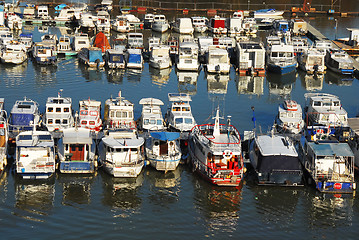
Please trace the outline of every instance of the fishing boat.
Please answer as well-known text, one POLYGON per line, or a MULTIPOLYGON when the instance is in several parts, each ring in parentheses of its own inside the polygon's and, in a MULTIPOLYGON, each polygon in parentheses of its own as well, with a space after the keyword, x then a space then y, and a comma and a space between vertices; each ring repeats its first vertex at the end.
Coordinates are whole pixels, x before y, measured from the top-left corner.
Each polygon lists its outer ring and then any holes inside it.
POLYGON ((307 125, 316 125, 325 126, 328 128, 344 127, 348 126, 348 119, 346 110, 342 106, 340 101, 338 97, 334 95, 325 93, 307 93, 303 96, 305 96, 306 103, 305 110, 305 114, 307 125))
POLYGON ((35 43, 32 53, 32 55, 36 63, 42 65, 52 65, 56 64, 57 60, 57 54, 55 49, 56 47, 56 45, 48 44, 41 42, 39 43, 35 43))
POLYGON ((118 15, 111 25, 112 30, 122 33, 126 33, 130 32, 130 25, 128 21, 126 16, 122 15, 118 15))
POLYGON ((258 19, 269 18, 281 18, 284 12, 285 11, 278 11, 274 9, 261 9, 254 12, 254 18, 258 19))
POLYGON ((261 42, 247 41, 239 41, 236 45, 236 56, 238 67, 238 71, 242 77, 243 75, 265 76, 265 48, 261 42))
POLYGON ((201 33, 202 33, 206 32, 208 28, 207 24, 208 22, 208 18, 204 17, 200 17, 196 16, 195 17, 191 17, 192 22, 194 30, 194 32, 201 33))
POLYGON ((278 106, 278 113, 276 117, 275 122, 277 124, 277 128, 278 132, 288 133, 292 133, 297 134, 301 132, 304 126, 304 121, 302 117, 302 109, 300 104, 293 100, 286 100, 278 106))
POLYGON ((150 63, 149 63, 151 67, 158 69, 163 69, 171 67, 172 65, 171 59, 169 53, 170 47, 166 45, 161 45, 157 46, 154 46, 150 52, 150 60, 149 58, 150 63))
POLYGON ((51 177, 55 172, 55 146, 53 137, 50 132, 46 131, 37 131, 33 125, 34 129, 33 130, 21 132, 16 138, 15 162, 16 168, 16 173, 24 179, 47 179, 51 177))
POLYGON ((190 42, 182 42, 179 47, 179 50, 177 60, 177 69, 180 70, 194 71, 198 71, 199 67, 198 56, 198 45, 194 43, 190 42))
POLYGON ((294 54, 294 49, 292 45, 288 45, 283 44, 279 45, 272 45, 269 50, 267 56, 267 67, 269 71, 282 74, 287 74, 295 71, 297 66, 297 62, 296 58, 294 54))
POLYGON ((125 55, 124 50, 125 48, 118 45, 117 45, 112 49, 107 49, 104 57, 106 66, 111 69, 124 69, 126 65, 125 60, 125 55))
POLYGON ((193 24, 192 23, 191 18, 177 18, 174 23, 172 27, 172 29, 176 32, 180 33, 181 34, 193 34, 194 30, 193 24))
POLYGON ((95 156, 96 148, 96 144, 92 136, 90 129, 74 127, 75 128, 71 128, 63 129, 63 136, 59 140, 57 144, 58 154, 59 163, 58 168, 61 173, 93 173, 97 167, 97 160, 95 156))
POLYGON ((106 36, 103 32, 99 32, 95 37, 94 41, 93 46, 94 47, 100 48, 102 50, 102 54, 103 53, 107 52, 105 51, 112 48, 111 47, 108 40, 106 36))
POLYGON ((56 97, 48 97, 47 99, 44 118, 44 123, 47 128, 47 130, 51 132, 56 131, 61 131, 67 128, 73 127, 74 123, 74 119, 72 113, 73 113, 72 106, 72 99, 69 97, 62 97, 62 88, 56 97))
POLYGON ((231 67, 230 60, 228 55, 228 51, 224 48, 219 46, 211 45, 213 46, 209 46, 207 59, 208 61, 206 65, 206 69, 208 73, 225 74, 229 74, 230 68, 231 67))
POLYGON ((154 15, 153 21, 152 24, 152 30, 158 32, 162 33, 166 32, 169 28, 170 27, 168 22, 165 16, 166 15, 159 14, 161 15, 154 15))
POLYGON ((140 174, 142 169, 144 165, 144 146, 144 138, 138 136, 134 130, 128 129, 121 129, 123 130, 109 131, 107 135, 101 139, 99 146, 99 161, 105 171, 114 177, 136 177, 140 174))
POLYGON ((90 99, 79 101, 79 108, 78 123, 78 127, 83 128, 90 129, 92 132, 97 133, 102 129, 101 108, 101 102, 99 101, 93 100, 89 98, 90 99))
POLYGON ((82 62, 86 65, 91 68, 103 68, 105 63, 102 56, 102 52, 101 48, 95 47, 91 47, 89 48, 82 48, 78 54, 78 59, 79 57, 80 62, 82 62))
POLYGON ((302 168, 294 142, 290 138, 274 132, 273 128, 269 134, 261 135, 255 135, 254 138, 249 141, 249 156, 250 162, 253 168, 257 183, 261 185, 297 186, 303 186, 303 173, 302 168))
POLYGON ((7 113, 4 108, 4 98, 0 98, 0 176, 2 176, 7 165, 8 144, 9 136, 9 131, 8 124, 7 113))
POLYGON ((79 52, 82 48, 89 48, 91 46, 89 38, 89 35, 86 33, 82 33, 78 34, 75 34, 73 38, 72 44, 72 48, 73 48, 75 52, 79 52))
POLYGON ((304 71, 309 74, 323 74, 326 72, 325 59, 325 52, 315 48, 311 48, 307 50, 302 54, 298 56, 298 67, 304 71))
POLYGON ((71 44, 71 40, 69 36, 63 35, 64 36, 60 36, 59 41, 57 45, 57 55, 68 56, 74 56, 78 53, 72 49, 71 44))
POLYGON ((208 29, 211 33, 216 34, 227 34, 226 22, 226 18, 221 17, 216 15, 215 17, 211 18, 209 22, 208 29))
POLYGON ((180 134, 179 132, 164 132, 158 131, 160 132, 154 131, 156 132, 150 132, 150 136, 146 137, 145 144, 145 152, 147 160, 149 160, 152 167, 153 167, 158 171, 164 171, 164 172, 177 170, 176 169, 181 159, 181 151, 180 144, 179 140, 180 134))
POLYGON ((143 59, 141 49, 127 49, 126 54, 126 64, 127 68, 143 69, 143 59))
POLYGON ((14 137, 19 133, 23 131, 28 131, 33 129, 33 125, 39 126, 40 124, 40 116, 39 107, 38 103, 32 100, 25 97, 23 100, 17 100, 13 106, 10 113, 9 121, 9 125, 10 137, 14 137))
POLYGON ((166 114, 165 117, 168 128, 173 130, 182 132, 186 131, 190 131, 196 124, 195 120, 192 114, 190 103, 192 100, 189 94, 183 93, 168 93, 168 98, 171 103, 171 105, 166 114))
POLYGON ((142 111, 138 126, 143 130, 154 131, 154 130, 161 131, 165 129, 164 123, 160 106, 164 104, 161 100, 154 98, 142 98, 139 103, 142 107, 142 111))
POLYGON ((314 184, 317 190, 324 193, 347 193, 351 194, 355 192, 356 186, 354 175, 354 155, 348 144, 349 143, 339 143, 338 141, 320 140, 312 141, 307 139, 304 135, 301 139, 299 147, 301 155, 301 162, 306 172, 306 178, 309 185, 314 184))
POLYGON ((0 58, 2 63, 13 64, 17 64, 15 65, 21 64, 27 60, 28 59, 26 46, 17 41, 11 41, 10 43, 5 45, 2 50, 2 54, 0 54, 0 58))
POLYGON ((353 75, 354 73, 354 65, 353 61, 350 57, 346 52, 342 50, 330 49, 330 51, 327 51, 325 59, 326 65, 328 68, 334 72, 345 75, 353 75))
POLYGON ((208 124, 196 125, 191 131, 189 137, 189 151, 191 158, 193 169, 208 181, 218 186, 239 186, 242 180, 244 172, 241 143, 241 138, 238 131, 234 126, 230 124, 230 120, 229 118, 227 124, 220 124, 219 108, 217 109, 214 124, 208 124))

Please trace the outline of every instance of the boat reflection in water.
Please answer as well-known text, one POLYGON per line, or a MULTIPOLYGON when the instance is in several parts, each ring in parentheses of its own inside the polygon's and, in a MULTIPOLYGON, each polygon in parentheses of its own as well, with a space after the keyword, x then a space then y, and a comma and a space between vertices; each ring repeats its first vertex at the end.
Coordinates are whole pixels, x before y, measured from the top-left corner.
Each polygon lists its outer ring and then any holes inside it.
POLYGON ((323 87, 324 75, 310 75, 305 73, 301 71, 299 71, 298 74, 301 80, 301 83, 304 88, 308 91, 318 91, 322 90, 323 87))
POLYGON ((16 200, 15 205, 16 211, 15 209, 14 215, 21 217, 27 220, 33 220, 31 221, 41 222, 45 221, 45 220, 52 210, 54 205, 55 191, 54 180, 37 181, 33 180, 26 180, 26 181, 16 178, 15 183, 15 198, 16 200))
MULTIPOLYGON (((127 79, 129 82, 136 83, 141 81, 142 71, 145 71, 145 67, 143 70, 139 69, 127 69, 126 71, 127 79)), ((148 66, 147 63, 146 65, 148 66)))
POLYGON ((228 87, 228 83, 230 79, 229 75, 213 74, 208 74, 206 75, 207 81, 207 89, 208 93, 215 94, 226 94, 227 92, 228 87))
POLYGON ((57 65, 43 65, 37 64, 33 62, 34 72, 34 78, 36 82, 36 85, 46 86, 51 85, 57 82, 56 75, 57 69, 57 65))
POLYGON ((23 85, 27 80, 24 76, 26 73, 28 64, 26 60, 25 62, 19 65, 0 64, 0 71, 2 74, 2 79, 1 81, 6 84, 5 85, 6 87, 23 85))
POLYGON ((289 73, 284 75, 273 73, 267 72, 267 79, 269 91, 270 95, 274 95, 279 97, 283 97, 287 96, 291 94, 293 88, 293 84, 296 80, 296 76, 295 72, 289 73))
POLYGON ((264 87, 264 77, 258 76, 236 76, 236 82, 238 94, 252 95, 256 95, 258 96, 263 95, 264 87))
POLYGON ((74 175, 63 174, 59 174, 56 179, 58 183, 62 186, 63 195, 62 204, 66 206, 71 206, 85 204, 90 204, 91 200, 91 186, 93 183, 96 174, 87 174, 83 175, 83 174, 79 175, 73 174, 74 175))
POLYGON ((178 91, 181 93, 186 93, 190 95, 195 95, 197 92, 197 79, 199 74, 195 70, 195 72, 190 71, 190 72, 177 71, 178 85, 178 91))
POLYGON ((152 84, 156 85, 159 87, 165 86, 168 82, 170 77, 171 72, 173 68, 158 69, 150 67, 149 66, 149 70, 152 80, 152 84))
POLYGON ((110 83, 118 84, 122 84, 123 83, 123 79, 125 75, 125 70, 123 69, 108 69, 106 73, 107 73, 107 81, 110 83))
POLYGON ((94 68, 90 68, 84 64, 78 64, 78 66, 80 70, 82 75, 88 82, 97 81, 101 80, 102 78, 102 71, 98 69, 94 68))
POLYGON ((325 82, 330 85, 334 84, 338 86, 351 86, 355 78, 351 76, 340 75, 336 73, 331 71, 327 71, 325 78, 325 82))

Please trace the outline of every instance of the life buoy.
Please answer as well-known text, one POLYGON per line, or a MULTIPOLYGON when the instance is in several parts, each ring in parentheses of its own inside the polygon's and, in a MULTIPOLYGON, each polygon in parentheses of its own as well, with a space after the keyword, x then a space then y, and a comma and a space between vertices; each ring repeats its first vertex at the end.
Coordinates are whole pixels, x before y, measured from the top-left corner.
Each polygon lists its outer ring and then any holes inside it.
POLYGON ((230 159, 231 158, 233 154, 232 151, 228 150, 224 150, 226 151, 223 151, 223 158, 228 159, 230 159))

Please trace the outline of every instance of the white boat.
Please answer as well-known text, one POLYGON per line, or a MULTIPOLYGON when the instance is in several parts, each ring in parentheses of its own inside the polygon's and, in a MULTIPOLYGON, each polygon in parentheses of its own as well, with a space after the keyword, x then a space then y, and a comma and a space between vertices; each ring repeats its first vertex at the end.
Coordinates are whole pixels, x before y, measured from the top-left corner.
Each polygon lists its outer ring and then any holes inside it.
POLYGON ((90 129, 74 127, 75 128, 68 128, 63 130, 63 136, 59 140, 57 144, 59 163, 58 168, 61 173, 78 173, 85 174, 94 173, 96 168, 98 164, 97 160, 95 156, 96 148, 96 143, 92 137, 90 129))
POLYGON ((89 48, 91 46, 88 34, 86 33, 81 33, 79 34, 75 34, 73 38, 72 45, 74 51, 78 52, 83 48, 89 48))
POLYGON ((146 14, 145 15, 143 20, 144 24, 144 28, 146 29, 148 29, 152 28, 153 18, 154 20, 154 14, 148 13, 146 14))
POLYGON ((242 180, 244 172, 244 166, 243 161, 240 135, 237 129, 231 124, 229 118, 227 124, 220 124, 219 110, 217 108, 214 124, 210 124, 196 125, 191 131, 189 137, 189 149, 193 170, 200 174, 205 179, 215 185, 220 186, 239 186, 242 180))
POLYGON ((304 20, 300 18, 292 18, 290 24, 290 26, 294 35, 306 35, 308 31, 308 23, 304 20))
POLYGON ((49 13, 48 6, 46 5, 41 5, 37 6, 36 18, 42 19, 44 20, 48 20, 52 18, 49 15, 49 13))
POLYGON ((288 42, 292 45, 293 45, 295 55, 299 56, 303 54, 303 53, 309 49, 309 45, 308 40, 306 37, 294 36, 295 37, 290 37, 290 40, 288 42))
POLYGON ((14 39, 13 35, 10 31, 9 28, 4 28, 0 29, 0 49, 4 47, 4 46, 8 44, 12 41, 14 41, 14 39))
POLYGON ((199 36, 198 38, 199 56, 199 61, 202 63, 207 63, 208 61, 207 56, 208 58, 208 52, 209 46, 213 45, 213 37, 209 36, 199 36))
POLYGON ((167 44, 170 48, 170 55, 173 56, 177 56, 178 54, 179 47, 179 43, 178 38, 174 37, 170 37, 167 41, 167 44))
POLYGON ((23 18, 26 19, 33 19, 35 16, 35 4, 26 4, 26 5, 23 11, 23 18))
POLYGON ((325 52, 320 50, 316 48, 311 48, 305 51, 304 52, 304 53, 299 56, 298 57, 298 67, 304 71, 309 74, 323 74, 326 72, 325 59, 325 52))
POLYGON ((125 14, 124 16, 126 17, 128 22, 130 26, 130 30, 142 29, 143 27, 143 25, 141 26, 142 23, 139 18, 132 14, 125 14))
POLYGON ((56 45, 39 42, 41 43, 35 43, 32 53, 32 55, 34 59, 37 64, 46 65, 52 65, 56 64, 57 61, 56 45))
POLYGON ((278 132, 288 133, 292 133, 297 134, 301 132, 304 126, 304 121, 302 117, 302 109, 300 104, 293 100, 286 100, 278 106, 278 113, 276 117, 275 121, 277 125, 278 132))
POLYGON ((153 19, 152 26, 152 30, 158 32, 162 33, 167 31, 169 28, 169 24, 165 16, 166 15, 155 15, 153 19))
POLYGON ((145 152, 147 160, 150 161, 151 166, 155 168, 156 170, 165 172, 170 171, 175 171, 181 159, 181 155, 182 155, 179 141, 180 133, 176 132, 159 132, 150 132, 150 135, 146 138, 145 143, 145 152))
POLYGON ((238 71, 241 76, 248 75, 265 76, 265 50, 263 45, 261 42, 247 41, 239 41, 236 45, 236 57, 238 65, 238 71))
POLYGON ((101 3, 101 5, 105 7, 108 11, 112 11, 113 7, 112 4, 113 6, 113 0, 102 0, 101 3))
POLYGON ((295 71, 297 66, 297 62, 296 58, 294 54, 294 49, 292 45, 288 45, 283 44, 279 45, 272 45, 269 50, 267 56, 267 65, 268 71, 274 72, 276 73, 285 74, 290 73, 295 71))
POLYGON ((208 29, 211 33, 216 34, 227 34, 226 22, 226 18, 221 17, 216 15, 216 16, 210 19, 208 29))
POLYGON ((171 64, 171 59, 169 53, 170 47, 166 45, 160 45, 158 46, 154 46, 150 52, 150 63, 149 63, 151 67, 159 69, 163 69, 171 67, 172 63, 171 64))
POLYGON ((143 67, 143 59, 141 49, 127 49, 126 54, 126 67, 129 68, 142 69, 143 67))
POLYGON ((112 30, 122 33, 126 33, 130 32, 130 25, 128 21, 126 16, 122 15, 118 15, 111 25, 112 30))
POLYGON ((305 113, 305 117, 308 125, 317 125, 335 128, 338 127, 348 127, 348 118, 346 110, 342 106, 340 101, 338 97, 334 95, 330 94, 322 93, 308 93, 304 94, 306 102, 305 113))
POLYGON ((80 18, 79 21, 79 32, 83 33, 92 34, 94 35, 96 28, 95 22, 97 17, 92 14, 93 13, 87 12, 83 12, 85 13, 82 13, 80 18))
POLYGON ((327 51, 325 59, 326 65, 328 68, 334 72, 345 75, 353 75, 354 73, 354 63, 350 56, 344 51, 335 49, 330 49, 330 51, 327 51))
POLYGON ((7 165, 8 144, 9 136, 9 131, 8 124, 7 113, 4 108, 4 98, 0 98, 0 176, 2 176, 7 165))
POLYGON ((229 35, 232 36, 242 35, 244 34, 244 30, 242 26, 243 18, 239 17, 232 17, 227 20, 227 25, 229 35))
POLYGON ((179 47, 179 51, 177 59, 177 69, 180 70, 194 71, 198 71, 199 67, 198 56, 198 45, 194 43, 190 42, 182 42, 179 47))
POLYGON ((161 39, 158 37, 149 37, 147 41, 147 43, 144 49, 143 54, 145 58, 149 59, 151 52, 151 51, 154 46, 158 46, 157 47, 161 44, 161 39))
POLYGON ((102 52, 101 48, 95 47, 91 47, 89 48, 82 48, 78 54, 78 56, 79 60, 89 67, 92 68, 103 68, 105 63, 102 56, 102 52))
POLYGON ((134 130, 126 129, 128 130, 109 131, 107 136, 103 137, 99 145, 99 161, 106 172, 115 177, 136 177, 140 174, 142 169, 144 165, 144 154, 143 156, 144 148, 144 137, 138 137, 134 130))
POLYGON ((91 131, 92 132, 97 133, 102 129, 101 108, 101 102, 99 101, 93 100, 89 98, 90 99, 79 101, 79 108, 78 123, 78 127, 83 128, 90 129, 91 131))
POLYGON ((73 127, 74 123, 74 119, 72 113, 73 113, 72 106, 72 99, 69 97, 62 97, 62 90, 60 90, 57 97, 48 97, 47 99, 44 118, 44 123, 47 128, 47 130, 51 132, 56 131, 61 131, 67 128, 73 127))
POLYGON ((171 103, 171 105, 166 114, 165 117, 167 124, 168 128, 173 129, 177 131, 183 132, 186 131, 190 131, 196 124, 195 120, 192 114, 190 103, 191 99, 190 95, 185 93, 169 93, 168 96, 169 100, 171 103))
POLYGON ((109 15, 98 15, 95 23, 97 31, 98 32, 102 32, 106 34, 110 34, 111 26, 110 18, 109 15))
POLYGON ((104 57, 106 66, 111 69, 124 69, 126 65, 125 60, 124 46, 123 48, 122 48, 118 46, 114 46, 116 47, 112 49, 107 49, 104 57))
POLYGON ((72 7, 66 7, 61 9, 59 15, 54 17, 54 20, 58 21, 62 21, 65 22, 70 21, 74 18, 79 20, 83 11, 79 9, 72 7))
POLYGON ((69 56, 73 56, 77 54, 77 52, 73 50, 71 44, 71 40, 69 36, 63 35, 64 36, 60 36, 57 46, 57 55, 69 56))
POLYGON ((202 33, 206 32, 208 28, 207 23, 208 25, 208 19, 206 17, 202 17, 194 16, 196 17, 191 17, 192 22, 194 30, 194 32, 201 33, 202 33))
POLYGON ((36 131, 34 128, 33 130, 21 132, 16 138, 15 162, 16 168, 16 173, 24 179, 47 179, 51 177, 55 172, 55 155, 56 157, 54 140, 50 132, 46 131, 36 131))
POLYGON ((272 129, 271 133, 263 135, 256 135, 251 139, 249 141, 249 158, 255 174, 257 183, 261 185, 296 186, 303 186, 303 172, 299 157, 293 140, 289 138, 276 133, 272 129))
POLYGON ((21 64, 27 60, 28 59, 26 46, 17 41, 11 41, 11 42, 3 47, 1 56, 0 58, 2 63, 17 64, 21 64))
POLYGON ((127 48, 132 49, 132 48, 143 49, 144 47, 143 38, 143 34, 141 33, 132 32, 127 34, 127 48))
POLYGON ((208 61, 206 65, 206 69, 208 73, 210 73, 229 74, 231 63, 230 65, 230 60, 228 55, 228 51, 224 48, 222 48, 218 46, 212 45, 213 46, 209 46, 208 55, 207 59, 208 61))
POLYGON ((269 18, 282 18, 284 11, 278 11, 274 9, 261 9, 254 12, 254 18, 258 19, 269 18))
POLYGON ((108 130, 133 129, 136 129, 136 124, 134 120, 134 104, 128 100, 123 98, 119 90, 118 97, 114 98, 107 99, 105 102, 104 124, 104 128, 108 130))
POLYGON ((34 45, 32 33, 28 34, 21 33, 19 36, 19 40, 18 41, 25 46, 25 47, 27 51, 28 52, 32 51, 34 45))
POLYGON ((165 129, 164 122, 162 115, 161 108, 160 106, 164 104, 161 100, 154 98, 142 98, 139 103, 142 107, 142 111, 141 116, 139 120, 139 128, 150 131, 160 131, 165 129))
POLYGON ((17 15, 13 13, 7 13, 6 24, 6 26, 10 28, 12 30, 21 30, 23 25, 22 23, 22 19, 17 15))
POLYGON ((192 34, 194 32, 194 28, 192 23, 191 18, 177 18, 175 22, 174 21, 173 29, 174 31, 179 33, 182 34, 192 34))

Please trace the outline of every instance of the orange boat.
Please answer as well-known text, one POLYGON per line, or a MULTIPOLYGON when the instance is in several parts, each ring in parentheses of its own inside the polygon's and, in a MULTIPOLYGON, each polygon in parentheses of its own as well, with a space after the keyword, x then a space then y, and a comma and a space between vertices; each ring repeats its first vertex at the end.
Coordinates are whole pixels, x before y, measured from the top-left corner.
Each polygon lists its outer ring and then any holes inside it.
POLYGON ((112 49, 111 48, 110 44, 106 36, 103 32, 100 32, 96 35, 93 46, 96 47, 101 48, 102 52, 104 52, 108 49, 112 49))

